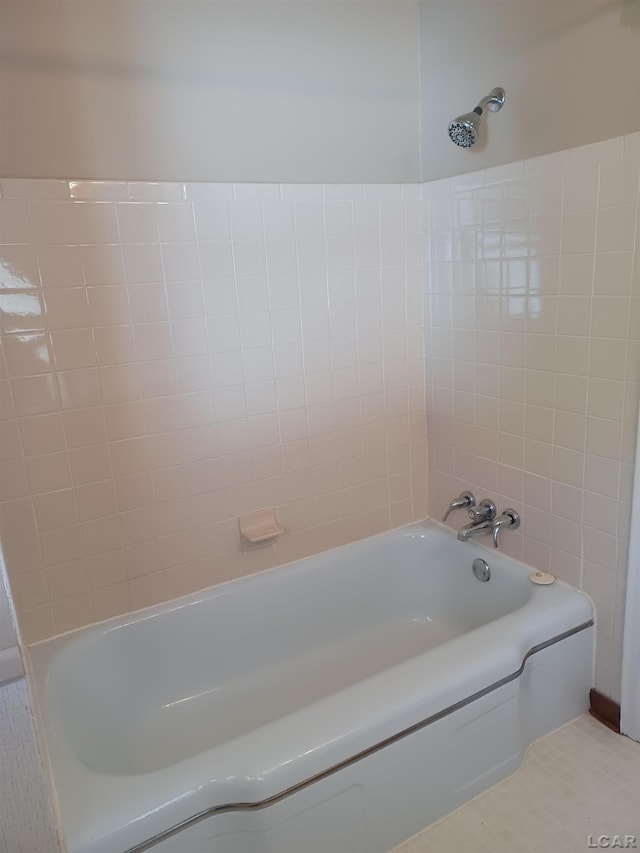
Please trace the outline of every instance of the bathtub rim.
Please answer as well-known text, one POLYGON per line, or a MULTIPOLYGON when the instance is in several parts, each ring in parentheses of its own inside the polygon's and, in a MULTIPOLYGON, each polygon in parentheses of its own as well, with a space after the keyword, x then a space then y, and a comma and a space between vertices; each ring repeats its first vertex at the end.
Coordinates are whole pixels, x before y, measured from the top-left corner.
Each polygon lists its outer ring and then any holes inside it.
MULTIPOLYGON (((237 577, 228 579, 196 591, 188 593, 118 615, 99 620, 32 642, 25 643, 26 670, 32 671, 31 657, 32 653, 39 655, 42 648, 65 644, 77 636, 95 629, 116 629, 158 614, 179 609, 184 606, 209 599, 231 585, 245 585, 254 579, 291 568, 296 564, 307 560, 328 556, 335 552, 355 548, 364 543, 373 542, 381 538, 401 538, 414 528, 427 530, 432 527, 455 538, 455 531, 440 520, 428 517, 412 522, 301 557, 296 558, 237 577)), ((459 544, 463 547, 480 547, 489 554, 503 558, 524 571, 531 573, 535 568, 523 561, 490 547, 489 543, 477 538, 471 538, 459 544)), ((586 599, 595 617, 596 611, 592 598, 586 592, 557 577, 553 584, 570 589, 586 599)), ((52 656, 47 655, 47 661, 52 656)))

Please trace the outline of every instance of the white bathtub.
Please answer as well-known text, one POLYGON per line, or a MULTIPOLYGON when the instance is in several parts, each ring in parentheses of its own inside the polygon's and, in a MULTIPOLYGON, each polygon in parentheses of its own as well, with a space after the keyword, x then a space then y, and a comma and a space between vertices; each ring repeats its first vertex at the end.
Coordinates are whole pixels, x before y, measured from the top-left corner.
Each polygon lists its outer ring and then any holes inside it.
POLYGON ((42 729, 56 790, 68 853, 121 853, 151 849, 159 853, 382 853, 517 768, 527 744, 586 710, 592 673, 592 608, 587 597, 565 585, 536 586, 527 579, 531 570, 473 542, 461 543, 440 526, 427 521, 43 643, 30 650, 42 729), (482 584, 472 575, 472 560, 483 555, 492 569, 491 581, 482 584))

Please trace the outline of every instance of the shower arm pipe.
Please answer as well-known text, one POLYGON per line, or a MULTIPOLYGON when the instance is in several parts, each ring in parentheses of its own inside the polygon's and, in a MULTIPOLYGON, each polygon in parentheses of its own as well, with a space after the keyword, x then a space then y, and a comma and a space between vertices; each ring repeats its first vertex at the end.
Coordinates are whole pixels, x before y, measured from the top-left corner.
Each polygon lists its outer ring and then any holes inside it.
POLYGON ((481 115, 485 108, 487 108, 493 112, 499 111, 504 104, 505 98, 505 91, 500 87, 496 87, 487 96, 482 99, 473 111, 481 115))

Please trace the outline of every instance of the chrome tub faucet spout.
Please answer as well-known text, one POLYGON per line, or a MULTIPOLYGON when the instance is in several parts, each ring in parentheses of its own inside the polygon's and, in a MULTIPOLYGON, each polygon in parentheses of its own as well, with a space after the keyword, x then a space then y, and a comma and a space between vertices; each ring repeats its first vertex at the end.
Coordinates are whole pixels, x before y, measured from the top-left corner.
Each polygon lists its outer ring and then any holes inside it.
POLYGON ((495 504, 490 499, 482 499, 475 509, 470 509, 468 515, 473 520, 458 531, 457 538, 462 542, 476 536, 491 533, 494 547, 498 547, 499 534, 502 529, 516 529, 520 524, 520 516, 514 509, 506 509, 498 518, 495 504))
POLYGON ((497 512, 495 504, 490 499, 482 499, 474 509, 470 509, 468 514, 471 521, 459 530, 457 536, 458 540, 462 541, 466 541, 470 538, 478 535, 490 532, 497 512))

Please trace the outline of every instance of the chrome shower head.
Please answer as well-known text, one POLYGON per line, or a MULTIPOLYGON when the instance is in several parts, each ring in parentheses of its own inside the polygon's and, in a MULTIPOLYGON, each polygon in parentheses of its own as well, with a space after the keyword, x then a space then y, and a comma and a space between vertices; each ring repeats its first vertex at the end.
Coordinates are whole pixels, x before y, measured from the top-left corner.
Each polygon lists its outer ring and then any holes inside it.
POLYGON ((451 122, 448 129, 450 139, 458 146, 464 148, 468 148, 475 144, 478 139, 479 133, 479 121, 482 114, 482 109, 476 107, 474 111, 458 117, 451 122))
POLYGON ((477 142, 479 137, 480 120, 485 107, 494 112, 499 111, 503 106, 505 99, 505 91, 500 88, 495 88, 487 97, 483 98, 473 111, 458 117, 451 122, 448 129, 450 139, 458 146, 464 148, 469 148, 477 142))

